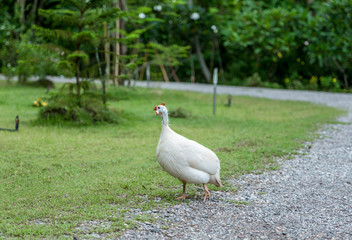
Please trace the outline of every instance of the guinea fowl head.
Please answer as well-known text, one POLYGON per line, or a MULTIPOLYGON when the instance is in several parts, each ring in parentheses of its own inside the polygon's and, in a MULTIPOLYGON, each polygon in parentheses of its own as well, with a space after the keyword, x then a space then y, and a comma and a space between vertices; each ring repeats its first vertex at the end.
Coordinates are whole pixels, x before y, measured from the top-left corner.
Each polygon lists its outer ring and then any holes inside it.
POLYGON ((154 107, 154 109, 153 109, 156 113, 156 115, 161 115, 161 117, 165 117, 163 116, 167 115, 167 108, 165 107, 165 103, 161 103, 160 105, 154 107))

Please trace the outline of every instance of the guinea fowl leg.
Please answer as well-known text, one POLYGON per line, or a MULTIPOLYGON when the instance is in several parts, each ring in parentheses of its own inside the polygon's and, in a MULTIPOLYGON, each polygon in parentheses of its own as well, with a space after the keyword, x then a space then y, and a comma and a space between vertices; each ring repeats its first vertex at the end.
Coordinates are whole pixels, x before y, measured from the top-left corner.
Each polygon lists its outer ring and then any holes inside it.
POLYGON ((181 200, 186 198, 187 197, 186 192, 186 182, 183 182, 183 195, 182 196, 177 198, 177 200, 181 200))
POLYGON ((208 195, 210 197, 211 196, 209 190, 206 185, 207 184, 203 184, 203 187, 205 192, 204 197, 204 201, 206 201, 208 195))

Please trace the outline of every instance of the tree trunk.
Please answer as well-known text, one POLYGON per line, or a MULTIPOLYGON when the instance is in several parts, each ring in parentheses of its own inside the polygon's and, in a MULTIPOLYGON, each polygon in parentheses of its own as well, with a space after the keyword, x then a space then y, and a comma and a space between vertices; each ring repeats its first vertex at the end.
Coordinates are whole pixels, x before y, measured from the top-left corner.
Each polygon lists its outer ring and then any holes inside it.
MULTIPOLYGON (((119 80, 118 82, 119 75, 119 71, 120 53, 120 44, 119 40, 120 36, 119 29, 120 31, 120 19, 116 19, 115 23, 116 27, 116 35, 115 52, 115 61, 114 78, 114 85, 117 86, 119 85, 119 80)), ((119 0, 116 0, 115 5, 115 7, 119 7, 119 0)))
POLYGON ((21 31, 25 30, 24 29, 25 21, 25 8, 26 0, 18 0, 17 3, 20 9, 20 17, 19 21, 21 25, 21 31))
MULTIPOLYGON (((119 43, 119 52, 120 56, 126 55, 127 53, 127 46, 121 43, 119 43)), ((118 0, 119 2, 119 6, 122 11, 128 11, 127 1, 125 0, 118 0)), ((125 22, 122 17, 120 20, 119 18, 119 29, 124 30, 125 30, 125 22)), ((126 70, 121 66, 120 65, 119 74, 123 74, 126 73, 126 70)), ((120 80, 119 84, 123 84, 123 80, 120 80)), ((120 38, 123 38, 123 36, 124 35, 120 34, 120 38)))
POLYGON ((38 6, 38 0, 34 0, 34 2, 32 6, 31 13, 31 17, 32 23, 35 22, 36 15, 38 6))
POLYGON ((335 65, 343 75, 345 88, 348 89, 349 89, 348 78, 348 76, 345 69, 347 69, 343 66, 341 66, 341 65, 338 61, 337 62, 334 58, 333 61, 335 65))
POLYGON ((78 58, 76 61, 76 78, 77 94, 78 99, 80 96, 80 77, 79 79, 80 71, 79 66, 80 62, 78 58))
POLYGON ((180 81, 176 73, 175 69, 171 66, 170 65, 171 72, 173 77, 176 82, 180 82, 180 81))
POLYGON ((349 84, 348 81, 348 77, 346 73, 343 73, 345 88, 349 90, 350 90, 349 84))
POLYGON ((191 9, 193 8, 193 0, 188 0, 188 8, 191 9))
POLYGON ((224 73, 224 69, 221 56, 220 51, 221 53, 220 48, 217 38, 215 38, 215 40, 218 56, 218 61, 220 69, 220 73, 219 71, 221 77, 222 83, 225 84, 224 73))
POLYGON ((107 24, 108 23, 104 22, 104 44, 105 60, 106 66, 105 73, 107 81, 107 85, 109 85, 110 81, 110 44, 108 38, 108 33, 107 24))
POLYGON ((191 72, 191 83, 195 83, 195 72, 194 63, 192 51, 192 48, 190 48, 190 56, 191 72))
POLYGON ((214 69, 215 55, 215 37, 213 37, 212 42, 212 46, 211 57, 210 66, 211 80, 212 78, 212 74, 214 69))
POLYGON ((196 52, 200 65, 203 75, 208 83, 210 83, 211 79, 211 74, 209 70, 208 66, 207 66, 202 53, 199 41, 199 38, 197 34, 194 38, 196 50, 196 52))
POLYGON ((120 43, 118 42, 119 38, 119 31, 118 33, 120 26, 120 21, 118 20, 116 20, 116 36, 115 53, 115 63, 114 80, 114 85, 117 86, 119 85, 119 81, 118 80, 119 76, 119 72, 120 52, 120 43))
POLYGON ((161 63, 160 68, 162 72, 163 77, 165 81, 165 82, 169 82, 169 79, 166 71, 164 65, 162 65, 161 63))
MULTIPOLYGON (((194 63, 192 51, 192 48, 190 48, 190 55, 191 71, 191 83, 195 83, 195 72, 194 63)), ((193 8, 193 0, 188 0, 188 8, 191 9, 193 8)))

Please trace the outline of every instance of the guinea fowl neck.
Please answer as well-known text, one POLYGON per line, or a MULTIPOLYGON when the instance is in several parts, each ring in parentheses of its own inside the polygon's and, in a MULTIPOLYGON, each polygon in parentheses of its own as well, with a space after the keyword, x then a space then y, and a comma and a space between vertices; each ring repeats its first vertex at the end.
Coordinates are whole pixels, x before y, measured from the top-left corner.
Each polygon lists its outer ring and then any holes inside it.
POLYGON ((166 109, 163 113, 162 111, 162 122, 163 126, 168 126, 168 113, 166 109))

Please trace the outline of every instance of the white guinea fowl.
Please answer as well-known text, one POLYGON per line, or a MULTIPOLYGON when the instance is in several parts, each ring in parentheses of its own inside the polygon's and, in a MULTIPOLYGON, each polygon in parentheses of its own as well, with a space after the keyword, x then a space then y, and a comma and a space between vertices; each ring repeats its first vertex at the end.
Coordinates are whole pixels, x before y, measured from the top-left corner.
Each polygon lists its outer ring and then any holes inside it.
POLYGON ((187 197, 186 192, 186 183, 202 184, 205 192, 204 197, 204 202, 210 194, 206 184, 215 184, 218 188, 222 186, 220 178, 220 161, 214 152, 200 144, 194 141, 188 139, 178 134, 171 129, 168 124, 168 112, 164 102, 154 108, 156 114, 162 116, 162 128, 158 145, 156 151, 156 158, 165 171, 174 177, 180 180, 183 184, 183 195, 177 199, 184 199, 187 197))

